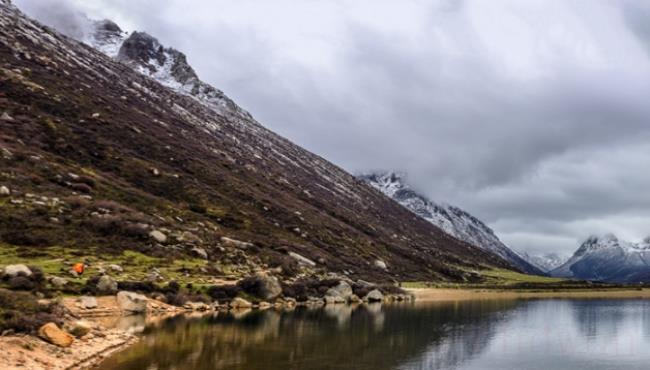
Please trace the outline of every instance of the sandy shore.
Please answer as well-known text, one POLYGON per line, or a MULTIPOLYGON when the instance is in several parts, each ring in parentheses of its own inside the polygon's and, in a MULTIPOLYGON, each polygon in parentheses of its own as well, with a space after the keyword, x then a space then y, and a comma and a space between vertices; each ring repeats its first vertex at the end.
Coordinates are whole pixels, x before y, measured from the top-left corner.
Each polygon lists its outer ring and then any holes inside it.
POLYGON ((494 299, 553 299, 570 298, 593 299, 631 299, 650 298, 650 289, 636 290, 635 289, 597 290, 555 291, 527 291, 505 290, 483 289, 457 289, 421 288, 419 289, 407 289, 407 291, 413 294, 416 298, 416 302, 439 301, 483 300, 494 299))
POLYGON ((2 351, 0 366, 1 370, 15 370, 19 369, 40 370, 55 370, 88 369, 100 362, 108 356, 133 344, 139 339, 138 334, 148 325, 156 324, 167 318, 188 311, 150 299, 148 303, 147 315, 136 315, 126 316, 119 308, 114 296, 97 297, 98 307, 94 309, 84 309, 79 306, 76 298, 65 298, 62 303, 76 316, 88 322, 93 326, 90 333, 80 338, 76 338, 71 346, 67 348, 63 348, 50 344, 35 336, 29 335, 13 335, 0 337, 0 347, 2 351))

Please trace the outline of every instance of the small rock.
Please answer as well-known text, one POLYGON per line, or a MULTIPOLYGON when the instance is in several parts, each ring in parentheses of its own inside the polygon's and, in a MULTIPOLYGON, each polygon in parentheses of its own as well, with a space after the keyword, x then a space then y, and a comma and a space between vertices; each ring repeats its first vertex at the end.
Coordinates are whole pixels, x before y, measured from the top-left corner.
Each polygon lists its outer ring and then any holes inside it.
POLYGON ((100 118, 101 114, 100 116, 100 113, 94 113, 90 116, 95 119, 100 118))
POLYGON ((98 304, 96 298, 91 296, 82 296, 80 297, 79 297, 77 301, 78 301, 82 308, 89 309, 93 309, 98 307, 98 304))
POLYGON ((193 254, 198 257, 204 259, 208 260, 208 255, 205 249, 197 247, 196 247, 191 250, 192 254, 193 254))
POLYGON ((254 246, 252 243, 245 242, 226 237, 221 237, 220 239, 223 244, 223 245, 242 249, 247 249, 254 246))
POLYGON ((0 186, 0 196, 9 196, 11 193, 10 189, 6 186, 2 185, 4 186, 0 186))
POLYGON ((32 272, 26 265, 22 264, 15 264, 13 265, 9 265, 5 266, 4 271, 4 275, 11 278, 16 276, 20 274, 26 276, 31 276, 32 272))
POLYGON ((155 240, 160 243, 163 243, 167 241, 167 236, 162 232, 158 230, 154 230, 149 233, 149 236, 155 240))
POLYGON ((10 116, 7 112, 3 112, 2 116, 0 118, 1 120, 8 121, 14 121, 14 118, 10 116))
POLYGON ((156 176, 160 176, 160 171, 156 168, 152 168, 151 171, 152 175, 158 177, 156 176))
POLYGON ((50 285, 51 283, 54 287, 61 288, 68 284, 68 280, 64 278, 58 277, 55 276, 50 279, 50 285))
POLYGON ((371 302, 381 302, 385 299, 383 295, 378 289, 375 289, 371 291, 364 297, 364 301, 371 302))
POLYGON ((102 275, 104 276, 101 276, 97 284, 97 288, 100 293, 107 294, 112 294, 116 292, 118 287, 117 283, 114 279, 107 275, 102 275))
POLYGON ((296 260, 300 265, 313 267, 317 265, 316 264, 315 262, 299 254, 294 252, 289 252, 288 255, 296 260))
POLYGON ((387 264, 383 261, 378 259, 374 261, 374 266, 378 268, 383 270, 387 270, 387 264))
POLYGON ((54 323, 50 322, 42 326, 38 331, 38 336, 50 343, 60 347, 69 347, 74 342, 74 337, 68 333, 62 330, 54 323))
POLYGON ((85 336, 92 330, 92 326, 89 322, 81 320, 79 320, 70 324, 68 329, 69 333, 78 338, 84 337, 85 336))
POLYGON ((124 271, 122 267, 119 265, 115 264, 111 264, 110 266, 109 264, 109 269, 110 269, 115 272, 122 273, 124 271))
POLYGON ((230 303, 230 307, 233 308, 248 308, 252 307, 252 303, 242 298, 238 297, 235 297, 230 303))
POLYGON ((129 313, 139 313, 146 312, 148 299, 143 295, 132 292, 124 291, 120 291, 116 296, 118 304, 122 311, 129 313))

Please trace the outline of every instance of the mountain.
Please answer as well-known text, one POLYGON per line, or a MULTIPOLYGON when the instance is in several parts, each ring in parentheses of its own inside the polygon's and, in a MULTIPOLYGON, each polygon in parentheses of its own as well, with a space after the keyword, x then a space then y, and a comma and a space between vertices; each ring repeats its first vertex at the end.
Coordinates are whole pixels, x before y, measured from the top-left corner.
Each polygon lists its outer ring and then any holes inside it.
POLYGON ((565 263, 568 259, 568 257, 561 256, 555 253, 551 253, 539 255, 533 255, 526 253, 520 253, 520 256, 533 265, 537 267, 544 272, 548 272, 555 269, 565 263))
POLYGON ((363 180, 417 215, 441 229, 446 233, 465 242, 499 256, 507 261, 520 270, 527 273, 543 275, 545 273, 539 268, 534 266, 502 243, 492 230, 480 220, 458 207, 436 203, 412 190, 405 181, 403 175, 393 172, 374 173, 364 174, 358 176, 363 180))
POLYGON ((375 281, 418 280, 462 281, 478 277, 465 271, 486 266, 510 267, 504 260, 453 238, 431 224, 419 218, 342 169, 265 128, 222 93, 201 82, 181 54, 163 46, 151 37, 137 32, 125 37, 116 25, 106 22, 100 27, 104 40, 125 38, 121 45, 104 43, 104 51, 118 49, 114 58, 26 17, 6 0, 0 1, 0 248, 2 256, 100 260, 128 251, 177 262, 197 255, 208 259, 210 265, 199 270, 186 266, 173 271, 180 274, 205 274, 205 279, 224 276, 237 277, 264 268, 288 277, 333 273, 375 281), (175 83, 160 76, 172 76, 175 83))
POLYGON ((650 282, 650 237, 639 243, 633 243, 620 240, 613 234, 608 234, 603 236, 591 236, 584 242, 567 262, 550 272, 552 276, 598 281, 623 283, 650 282))

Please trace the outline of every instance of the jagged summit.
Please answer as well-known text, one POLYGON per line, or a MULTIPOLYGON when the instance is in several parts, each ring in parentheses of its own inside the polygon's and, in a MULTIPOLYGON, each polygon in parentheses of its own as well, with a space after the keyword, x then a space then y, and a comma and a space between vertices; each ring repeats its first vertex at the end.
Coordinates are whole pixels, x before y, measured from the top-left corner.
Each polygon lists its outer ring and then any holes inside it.
POLYGON ((166 47, 159 42, 157 38, 145 32, 136 31, 129 33, 125 32, 115 23, 109 20, 90 21, 90 33, 81 40, 109 56, 127 64, 139 72, 155 79, 162 84, 182 94, 190 96, 213 109, 220 114, 232 116, 246 123, 258 124, 249 113, 240 107, 220 90, 202 81, 188 62, 185 54, 173 48, 166 47))
POLYGON ((505 259, 518 268, 525 272, 536 274, 544 274, 542 270, 532 265, 501 242, 492 229, 471 214, 457 207, 442 203, 433 202, 410 188, 405 179, 406 175, 404 173, 388 171, 361 174, 359 177, 419 216, 440 228, 448 234, 468 243, 493 253, 505 259))
POLYGON ((587 238, 568 261, 551 272, 553 276, 591 280, 614 282, 631 282, 650 281, 650 238, 645 239, 639 243, 633 243, 619 239, 616 235, 609 233, 601 236, 593 235, 587 238))

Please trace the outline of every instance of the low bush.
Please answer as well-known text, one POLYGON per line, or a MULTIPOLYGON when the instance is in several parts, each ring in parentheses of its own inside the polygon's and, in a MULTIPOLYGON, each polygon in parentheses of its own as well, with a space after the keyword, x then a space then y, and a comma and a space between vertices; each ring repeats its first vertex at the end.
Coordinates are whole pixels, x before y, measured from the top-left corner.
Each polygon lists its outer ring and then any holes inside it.
POLYGON ((0 289, 0 332, 7 330, 12 330, 16 332, 29 333, 34 333, 43 325, 49 322, 53 322, 61 325, 65 310, 62 306, 56 303, 52 303, 45 305, 39 304, 37 299, 33 294, 22 292, 15 292, 3 289, 0 289))

